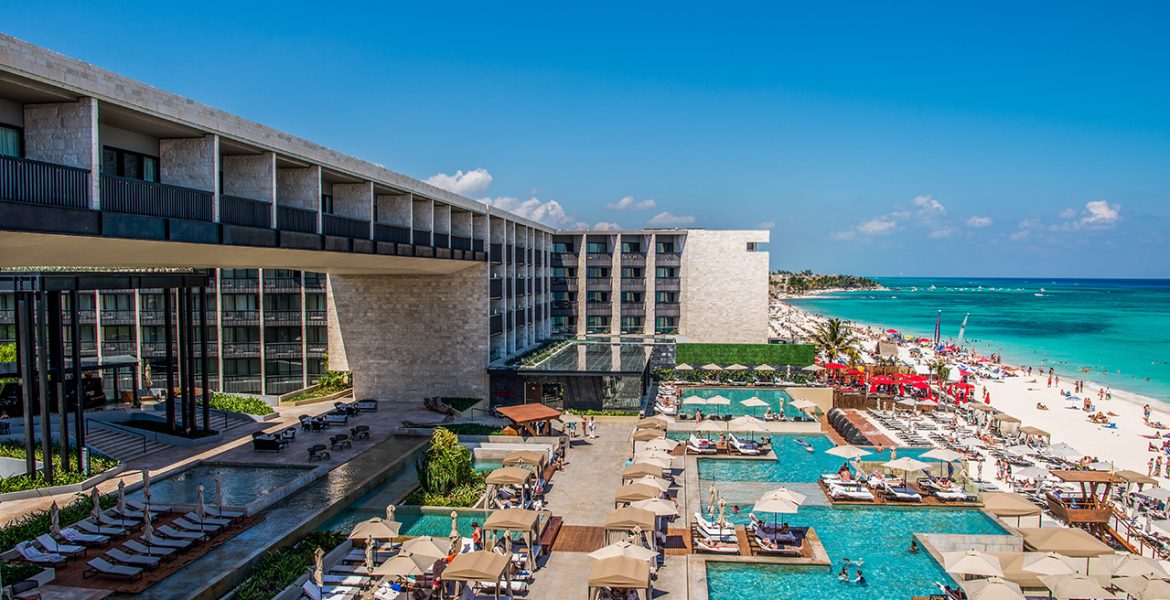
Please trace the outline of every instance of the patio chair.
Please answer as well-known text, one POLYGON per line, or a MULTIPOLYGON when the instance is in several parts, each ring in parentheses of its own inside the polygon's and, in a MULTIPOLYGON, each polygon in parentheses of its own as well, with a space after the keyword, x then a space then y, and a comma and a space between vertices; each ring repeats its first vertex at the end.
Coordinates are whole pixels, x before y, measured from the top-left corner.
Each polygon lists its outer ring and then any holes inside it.
POLYGON ((298 418, 303 431, 311 431, 313 423, 313 418, 306 415, 303 415, 298 418))
POLYGON ((126 548, 135 553, 140 555, 157 557, 168 561, 176 551, 177 553, 177 548, 165 546, 151 545, 147 545, 136 540, 128 540, 122 545, 126 548))
POLYGON ((123 527, 119 527, 100 525, 94 523, 88 519, 77 522, 72 526, 86 533, 108 536, 121 536, 126 534, 127 530, 123 527))
POLYGON ((361 399, 354 403, 358 410, 364 412, 374 412, 378 410, 378 400, 374 399, 361 399))
POLYGON ((336 410, 330 412, 325 415, 325 422, 330 424, 347 425, 349 417, 345 410, 336 410))
POLYGON ((137 567, 116 565, 112 564, 101 558, 95 558, 87 561, 88 568, 83 573, 83 579, 87 579, 94 576, 99 576, 128 580, 135 580, 142 576, 143 569, 137 567))
POLYGON ((295 441, 297 431, 295 427, 289 427, 284 430, 280 433, 280 437, 287 443, 295 441))
POLYGON ((145 555, 130 554, 116 548, 108 551, 105 556, 119 564, 148 569, 153 569, 159 566, 161 558, 145 555))
POLYGON ((194 531, 184 530, 180 531, 175 529, 169 525, 161 525, 156 529, 159 534, 168 538, 193 541, 201 540, 209 536, 205 533, 194 531))
POLYGON ((54 539, 48 534, 43 534, 36 537, 36 542, 48 553, 53 553, 71 557, 82 556, 86 554, 87 550, 84 546, 67 544, 63 544, 54 539))
POLYGON ((309 456, 309 462, 331 459, 331 453, 325 445, 321 444, 316 444, 307 449, 309 456))
MULTIPOLYGON (((152 503, 149 507, 152 516, 157 516, 172 511, 172 507, 167 505, 155 504, 152 503)), ((145 512, 146 505, 138 501, 130 500, 126 501, 127 506, 141 512, 145 512)))
POLYGON ((330 437, 331 446, 330 444, 330 450, 347 449, 351 448, 352 445, 348 435, 341 434, 330 437))
POLYGON ((369 439, 369 427, 365 425, 359 425, 350 429, 351 434, 351 438, 356 441, 357 440, 362 440, 369 439))
POLYGON ((256 437, 261 434, 253 434, 252 444, 254 452, 282 452, 287 443, 282 439, 276 439, 269 437, 256 437))

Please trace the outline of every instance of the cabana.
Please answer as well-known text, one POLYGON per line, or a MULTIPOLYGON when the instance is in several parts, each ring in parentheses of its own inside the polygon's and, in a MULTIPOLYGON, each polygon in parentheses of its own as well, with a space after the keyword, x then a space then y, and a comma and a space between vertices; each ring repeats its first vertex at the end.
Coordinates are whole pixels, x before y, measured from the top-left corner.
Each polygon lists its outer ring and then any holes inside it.
POLYGON ((605 520, 605 543, 608 544, 625 539, 625 534, 637 533, 640 537, 639 543, 649 543, 651 548, 656 548, 656 542, 652 533, 655 526, 656 518, 653 512, 639 508, 627 507, 611 511, 605 520))
POLYGON ((609 558, 598 560, 594 563, 589 575, 588 583, 590 600, 597 600, 604 589, 616 588, 636 591, 640 600, 650 600, 652 593, 650 578, 650 567, 649 562, 626 556, 614 556, 609 558))
POLYGON ((633 435, 633 439, 635 442, 652 440, 665 437, 665 430, 654 428, 642 428, 635 431, 633 435))
POLYGON ((1068 528, 1021 528, 1017 531, 1022 535, 1025 547, 1029 550, 1039 552, 1051 552, 1077 558, 1087 558, 1113 554, 1115 550, 1086 531, 1078 528, 1068 528))
POLYGON ((1035 515, 1038 519, 1037 524, 1038 528, 1042 519, 1042 509, 1020 494, 1012 492, 988 492, 983 495, 984 508, 998 517, 1015 517, 1019 528, 1022 517, 1035 515))
POLYGON ((669 423, 665 418, 658 416, 653 416, 644 418, 638 421, 636 425, 636 429, 660 429, 665 431, 668 427, 669 423))
MULTIPOLYGON (((526 485, 535 479, 535 473, 525 468, 508 466, 491 471, 485 480, 486 488, 482 503, 483 508, 489 507, 490 503, 496 499, 495 494, 501 486, 515 486, 519 489, 522 505, 526 505, 529 499, 524 497, 526 493, 526 485)), ((498 505, 497 508, 505 508, 498 505)))
POLYGON ((627 480, 640 478, 646 476, 663 477, 663 468, 654 464, 638 462, 623 468, 622 475, 623 482, 627 480))
POLYGON ((1018 430, 1022 421, 1020 419, 1005 413, 998 413, 991 417, 997 432, 1001 435, 1007 436, 1018 430))
POLYGON ((502 466, 527 467, 534 467, 537 474, 543 473, 548 460, 548 456, 547 452, 536 450, 521 450, 519 451, 514 451, 506 455, 502 462, 502 466))
POLYGON ((642 483, 629 483, 618 488, 615 497, 615 507, 622 504, 626 504, 638 501, 652 499, 660 497, 662 492, 653 486, 642 483))
POLYGON ((1032 437, 1043 438, 1046 446, 1050 443, 1050 433, 1042 429, 1032 426, 1022 426, 1017 430, 1019 434, 1032 437))
POLYGON ((561 411, 555 409, 539 403, 531 403, 521 405, 500 407, 495 410, 510 421, 510 426, 522 435, 536 436, 541 435, 549 435, 552 429, 551 421, 560 417, 561 411), (543 433, 537 431, 538 423, 544 423, 543 433))
POLYGON ((526 563, 529 572, 535 569, 536 554, 538 545, 535 543, 539 536, 539 513, 533 510, 517 509, 506 509, 496 511, 489 515, 482 526, 486 534, 491 536, 492 545, 495 545, 495 532, 501 531, 508 535, 515 531, 521 533, 528 549, 526 563))
POLYGON ((507 590, 507 596, 511 598, 511 577, 508 557, 485 550, 460 554, 451 561, 442 574, 443 581, 451 581, 462 582, 457 589, 455 597, 460 597, 468 585, 476 583, 494 584, 494 598, 499 600, 501 587, 507 590), (500 585, 501 579, 505 582, 505 586, 500 585))

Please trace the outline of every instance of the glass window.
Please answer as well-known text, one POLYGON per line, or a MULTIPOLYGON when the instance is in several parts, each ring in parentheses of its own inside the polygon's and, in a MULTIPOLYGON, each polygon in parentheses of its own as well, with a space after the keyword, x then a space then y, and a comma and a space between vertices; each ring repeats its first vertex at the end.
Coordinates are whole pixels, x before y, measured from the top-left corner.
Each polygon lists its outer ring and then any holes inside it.
POLYGON ((622 278, 627 279, 638 279, 642 278, 643 274, 643 270, 641 268, 623 267, 621 271, 622 278))
POLYGON ((326 214, 334 214, 334 207, 333 196, 330 194, 322 194, 321 199, 322 212, 326 214))
POLYGON ((676 292, 668 292, 660 291, 655 293, 655 297, 656 303, 666 303, 668 304, 677 302, 676 292))
POLYGON ((622 242, 621 247, 621 251, 624 253, 641 253, 641 246, 640 242, 622 242))
POLYGON ((23 157, 22 137, 22 128, 0 124, 0 156, 23 157))
POLYGON ((608 278, 609 276, 608 270, 598 267, 586 267, 586 276, 589 278, 608 278))
POLYGON ((604 254, 608 253, 608 244, 605 242, 587 242, 587 252, 591 254, 604 254))
POLYGON ((655 329, 656 333, 677 333, 677 319, 674 317, 656 317, 655 322, 655 329))
POLYGON ((102 173, 106 175, 112 175, 151 182, 158 182, 158 157, 143 154, 136 152, 105 146, 102 151, 102 173))
POLYGON ((568 243, 562 242, 555 242, 552 244, 551 251, 553 253, 571 253, 572 251, 571 247, 568 243))
POLYGON ((133 310, 134 305, 132 296, 128 294, 102 294, 102 310, 133 310))
POLYGON ((610 323, 610 317, 606 316, 600 316, 592 315, 586 317, 586 330, 591 331, 608 330, 610 323))
POLYGON ((570 301, 570 296, 569 292, 565 291, 557 291, 552 293, 552 301, 570 301))
POLYGON ((586 293, 586 301, 589 303, 603 303, 609 301, 609 295, 607 292, 595 291, 590 291, 586 293))
POLYGON ((134 339, 133 328, 130 326, 103 326, 103 339, 106 341, 133 341, 134 339))
POLYGON ((674 242, 661 241, 656 243, 656 252, 665 254, 668 253, 675 253, 675 246, 674 242))
POLYGON ((642 304, 642 294, 637 292, 621 292, 621 300, 623 303, 627 303, 642 304))
POLYGON ((644 321, 643 317, 631 316, 621 317, 621 328, 623 332, 640 332, 643 328, 644 321))
POLYGON ((657 267, 655 270, 656 278, 663 278, 668 279, 677 278, 677 268, 671 267, 657 267))
POLYGON ((306 310, 326 310, 327 306, 327 298, 325 294, 305 294, 305 306, 306 310))

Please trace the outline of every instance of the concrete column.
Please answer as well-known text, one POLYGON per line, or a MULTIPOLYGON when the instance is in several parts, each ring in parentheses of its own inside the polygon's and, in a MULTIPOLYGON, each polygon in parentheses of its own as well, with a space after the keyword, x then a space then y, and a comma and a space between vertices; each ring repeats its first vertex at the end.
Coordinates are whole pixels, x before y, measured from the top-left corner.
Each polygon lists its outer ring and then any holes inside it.
POLYGON ((98 100, 86 97, 74 102, 24 105, 24 146, 26 158, 90 170, 90 208, 96 210, 100 209, 99 179, 101 162, 101 155, 98 136, 98 100))
POLYGON ((644 330, 645 335, 653 335, 656 330, 656 267, 657 239, 656 235, 647 235, 648 244, 645 274, 646 290, 646 304, 644 330))
POLYGON ((487 264, 477 263, 451 275, 381 276, 330 275, 328 289, 329 355, 332 369, 352 370, 356 397, 415 403, 423 397, 439 395, 452 396, 488 397, 488 380, 485 366, 488 362, 490 332, 484 314, 488 299, 486 286, 487 264))
POLYGON ((577 291, 577 335, 583 335, 586 331, 587 310, 586 305, 586 285, 587 279, 586 275, 587 261, 586 245, 588 239, 586 234, 579 234, 573 242, 577 250, 578 263, 576 271, 577 291))
POLYGON ((621 281, 621 234, 608 236, 608 243, 612 251, 611 272, 611 312, 610 335, 621 334, 621 296, 622 290, 621 281))
POLYGON ((197 138, 162 139, 159 142, 160 157, 159 164, 160 183, 213 192, 212 209, 213 221, 219 222, 218 182, 219 178, 219 137, 213 134, 197 138))

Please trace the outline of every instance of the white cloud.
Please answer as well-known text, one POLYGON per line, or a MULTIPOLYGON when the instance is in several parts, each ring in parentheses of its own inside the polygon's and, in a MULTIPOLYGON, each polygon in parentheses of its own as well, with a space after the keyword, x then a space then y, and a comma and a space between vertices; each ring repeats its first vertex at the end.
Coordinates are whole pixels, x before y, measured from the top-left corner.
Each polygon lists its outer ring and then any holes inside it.
POLYGON ((876 217, 858 225, 857 232, 865 234, 881 234, 888 233, 897 227, 897 222, 892 219, 885 217, 876 217))
POLYGON ((637 200, 632 196, 627 195, 615 202, 607 203, 606 208, 619 211, 634 210, 643 210, 653 208, 656 204, 655 200, 651 199, 641 200, 637 200))
POLYGON ((621 226, 619 224, 612 222, 606 222, 602 221, 597 223, 592 226, 592 230, 597 231, 609 231, 620 230, 621 226))
POLYGON ((933 230, 927 235, 931 239, 939 239, 948 237, 954 233, 954 228, 949 226, 939 229, 933 230))
POLYGON ((493 179, 489 171, 482 168, 477 168, 466 172, 458 170, 452 175, 438 173, 426 179, 427 183, 454 193, 466 196, 481 193, 487 190, 493 179))
POLYGON ((555 200, 542 201, 535 196, 523 201, 513 197, 499 197, 494 199, 489 198, 483 199, 484 203, 494 207, 509 211, 519 216, 543 223, 555 227, 562 227, 572 222, 572 218, 568 215, 561 204, 555 200))
POLYGON ((943 214, 947 211, 944 206, 930 195, 923 195, 914 197, 913 204, 920 212, 928 214, 943 214))
POLYGON ((856 232, 852 230, 847 230, 845 231, 836 231, 830 233, 830 238, 837 240, 853 240, 856 236, 856 232))
POLYGON ((1105 201, 1091 201, 1086 204, 1085 209, 1086 215, 1081 219, 1081 223, 1087 225, 1105 225, 1114 223, 1120 218, 1120 205, 1115 204, 1111 205, 1105 201))
POLYGON ((973 228, 982 228, 990 225, 994 222, 990 217, 982 216, 973 216, 967 219, 966 224, 973 228))
POLYGON ((1064 210, 1059 213, 1060 218, 1065 219, 1071 219, 1077 216, 1078 212, 1074 208, 1069 208, 1064 210))
POLYGON ((757 226, 760 229, 769 229, 767 230, 773 229, 776 225, 776 221, 773 219, 760 222, 757 226))
POLYGON ((677 215, 664 211, 657 214, 647 221, 649 225, 658 226, 674 226, 691 225, 697 220, 693 215, 677 215))

